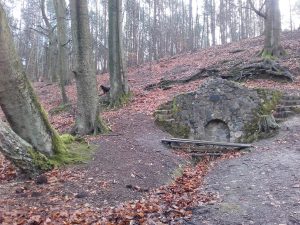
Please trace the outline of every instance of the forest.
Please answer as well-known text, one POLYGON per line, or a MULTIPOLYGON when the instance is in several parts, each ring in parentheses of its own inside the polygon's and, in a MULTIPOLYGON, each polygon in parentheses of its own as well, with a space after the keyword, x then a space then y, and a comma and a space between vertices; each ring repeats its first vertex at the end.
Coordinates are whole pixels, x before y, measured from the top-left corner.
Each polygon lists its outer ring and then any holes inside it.
POLYGON ((0 0, 0 224, 61 224, 112 225, 213 224, 300 224, 300 60, 300 0, 97 0, 0 0))

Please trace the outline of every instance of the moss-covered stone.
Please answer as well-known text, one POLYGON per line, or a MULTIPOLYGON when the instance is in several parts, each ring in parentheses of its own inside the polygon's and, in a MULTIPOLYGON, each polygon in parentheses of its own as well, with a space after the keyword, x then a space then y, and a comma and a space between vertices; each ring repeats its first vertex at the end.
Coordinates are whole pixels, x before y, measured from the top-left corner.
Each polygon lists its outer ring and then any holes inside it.
POLYGON ((160 120, 156 120, 157 125, 161 127, 161 128, 175 137, 184 138, 189 138, 190 132, 190 128, 187 126, 174 121, 160 120))
POLYGON ((276 132, 261 132, 260 127, 261 118, 266 116, 271 115, 276 108, 280 101, 282 97, 282 93, 281 92, 276 90, 256 89, 257 93, 261 97, 262 101, 262 102, 260 106, 257 110, 258 111, 253 112, 255 116, 251 123, 247 123, 244 127, 245 136, 244 134, 244 136, 240 138, 240 142, 250 143, 259 139, 265 138, 273 136, 276 132))

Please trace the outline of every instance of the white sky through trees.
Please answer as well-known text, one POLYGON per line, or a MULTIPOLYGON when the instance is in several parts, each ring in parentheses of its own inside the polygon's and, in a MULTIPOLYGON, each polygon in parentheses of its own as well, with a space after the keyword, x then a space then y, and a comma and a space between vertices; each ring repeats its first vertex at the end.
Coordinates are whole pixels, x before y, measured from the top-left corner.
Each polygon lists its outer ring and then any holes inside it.
MULTIPOLYGON (((296 12, 294 9, 296 2, 300 2, 300 0, 279 0, 282 17, 282 29, 285 30, 289 30, 290 28, 290 3, 292 7, 292 17, 293 29, 298 29, 300 26, 300 17, 299 13, 298 16, 296 12)), ((14 16, 18 18, 20 18, 21 11, 21 7, 23 0, 15 0, 14 16), (18 2, 19 4, 16 3, 18 2)), ((193 5, 195 13, 196 13, 197 7, 198 6, 200 13, 202 10, 202 4, 204 0, 194 0, 193 5)), ((185 0, 188 5, 189 0, 185 0)), ((253 0, 254 2, 258 0, 253 0)))

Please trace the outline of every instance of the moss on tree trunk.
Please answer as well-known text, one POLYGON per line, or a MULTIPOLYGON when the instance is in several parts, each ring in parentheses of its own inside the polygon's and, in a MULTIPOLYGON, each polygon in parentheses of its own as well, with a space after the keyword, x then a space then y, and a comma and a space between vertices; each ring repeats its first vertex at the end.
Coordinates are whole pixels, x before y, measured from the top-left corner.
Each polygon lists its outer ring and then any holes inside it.
POLYGON ((114 107, 116 106, 120 106, 124 104, 128 101, 130 96, 129 91, 123 56, 122 33, 122 0, 110 0, 109 3, 109 58, 110 80, 110 105, 114 107))
POLYGON ((16 51, 3 7, 0 4, 0 25, 1 29, 0 34, 0 105, 12 129, 23 139, 32 145, 34 149, 48 156, 51 156, 57 153, 66 151, 65 147, 56 131, 51 127, 46 114, 39 102, 30 83, 25 74, 21 63, 16 51))

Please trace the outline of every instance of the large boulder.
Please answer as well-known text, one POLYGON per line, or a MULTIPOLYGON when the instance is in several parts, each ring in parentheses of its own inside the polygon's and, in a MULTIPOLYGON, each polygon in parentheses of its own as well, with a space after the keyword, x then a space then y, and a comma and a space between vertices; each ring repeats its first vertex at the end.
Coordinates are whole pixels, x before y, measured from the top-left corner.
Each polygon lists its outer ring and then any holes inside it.
MULTIPOLYGON (((258 125, 259 113, 261 113, 262 106, 269 98, 273 101, 272 94, 268 94, 266 99, 262 99, 260 91, 246 88, 240 84, 230 81, 222 79, 209 79, 194 92, 187 93, 176 96, 172 101, 161 106, 156 112, 156 121, 159 125, 172 134, 177 137, 217 141, 236 142, 250 142, 249 136, 253 140, 253 135, 258 132, 259 127, 258 125)), ((271 113, 271 109, 266 113, 271 113)))

